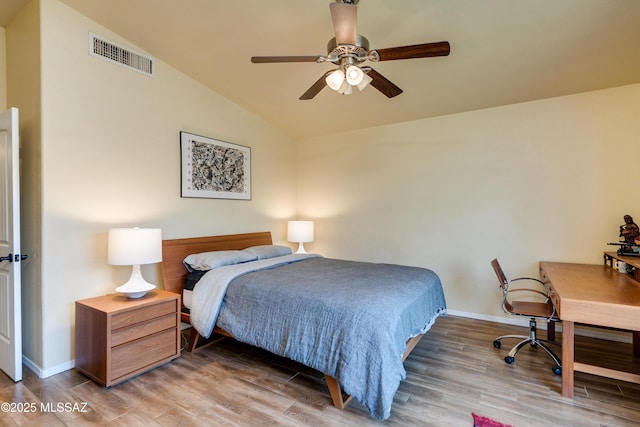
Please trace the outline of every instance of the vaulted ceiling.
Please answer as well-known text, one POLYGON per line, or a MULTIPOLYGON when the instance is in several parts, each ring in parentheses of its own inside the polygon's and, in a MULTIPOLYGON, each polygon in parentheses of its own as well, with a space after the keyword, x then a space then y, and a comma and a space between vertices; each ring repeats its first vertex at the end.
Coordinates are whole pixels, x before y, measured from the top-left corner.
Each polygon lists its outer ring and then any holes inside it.
MULTIPOLYGON (((133 46, 171 65, 239 105, 281 128, 295 138, 419 119, 625 85, 640 82, 640 0, 360 0, 358 4, 358 32, 368 38, 372 48, 383 48, 446 40, 451 44, 451 55, 444 57, 380 62, 371 65, 405 92, 391 100, 372 87, 350 95, 340 95, 326 87, 312 100, 302 101, 297 99, 327 71, 336 67, 329 63, 252 64, 249 57, 257 55, 325 55, 327 42, 334 36, 328 0, 230 1, 193 0, 60 0, 66 4, 131 42, 133 46)), ((7 5, 26 3, 26 0, 3 0, 0 16, 7 5)))

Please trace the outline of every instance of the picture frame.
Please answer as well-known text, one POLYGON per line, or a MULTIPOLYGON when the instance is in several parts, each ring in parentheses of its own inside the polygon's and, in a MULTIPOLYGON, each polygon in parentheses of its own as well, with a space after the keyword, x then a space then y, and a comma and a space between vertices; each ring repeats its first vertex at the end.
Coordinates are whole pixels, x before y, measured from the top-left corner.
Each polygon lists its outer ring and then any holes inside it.
POLYGON ((222 199, 251 200, 251 147, 239 145, 182 131, 180 135, 181 157, 181 198, 211 198, 222 199))

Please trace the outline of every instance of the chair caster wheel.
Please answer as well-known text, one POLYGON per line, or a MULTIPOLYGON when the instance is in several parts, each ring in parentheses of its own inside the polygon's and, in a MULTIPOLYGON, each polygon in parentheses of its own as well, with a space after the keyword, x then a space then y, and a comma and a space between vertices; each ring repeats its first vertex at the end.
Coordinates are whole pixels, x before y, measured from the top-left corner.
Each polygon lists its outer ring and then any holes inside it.
POLYGON ((561 375, 562 373, 562 367, 560 366, 554 366, 552 369, 553 373, 557 375, 561 375))
POLYGON ((498 349, 501 348, 501 341, 499 340, 494 340, 493 342, 493 346, 498 349))
POLYGON ((516 359, 512 356, 505 356, 505 358, 504 359, 507 364, 512 364, 515 360, 516 359))

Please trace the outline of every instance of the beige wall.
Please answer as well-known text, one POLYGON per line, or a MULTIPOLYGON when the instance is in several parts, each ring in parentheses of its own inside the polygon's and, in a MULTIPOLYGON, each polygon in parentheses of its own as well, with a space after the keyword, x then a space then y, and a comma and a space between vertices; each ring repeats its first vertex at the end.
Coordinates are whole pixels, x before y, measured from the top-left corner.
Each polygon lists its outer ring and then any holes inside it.
POLYGON ((622 216, 628 212, 640 219, 640 200, 637 196, 637 178, 633 168, 640 163, 640 85, 623 87, 364 130, 299 141, 298 163, 299 217, 316 220, 316 240, 311 248, 330 256, 424 266, 434 269, 442 278, 449 308, 483 317, 501 316, 497 282, 488 262, 497 256, 511 275, 536 275, 538 260, 552 260, 600 263, 603 250, 613 249, 605 243, 618 240, 618 226, 623 223, 622 216))
MULTIPOLYGON (((42 278, 40 290, 42 295, 42 359, 30 354, 45 374, 62 369, 73 360, 74 300, 111 292, 129 276, 130 267, 110 267, 106 262, 106 234, 109 227, 124 226, 161 227, 165 238, 270 230, 276 242, 283 242, 286 220, 295 214, 293 142, 277 129, 157 60, 156 77, 152 78, 90 56, 88 52, 89 31, 137 50, 117 36, 57 1, 41 2, 42 138, 42 278), (253 201, 241 201, 180 198, 179 131, 186 131, 249 146, 252 150, 253 201)), ((143 267, 143 273, 151 282, 160 282, 158 265, 143 267)))

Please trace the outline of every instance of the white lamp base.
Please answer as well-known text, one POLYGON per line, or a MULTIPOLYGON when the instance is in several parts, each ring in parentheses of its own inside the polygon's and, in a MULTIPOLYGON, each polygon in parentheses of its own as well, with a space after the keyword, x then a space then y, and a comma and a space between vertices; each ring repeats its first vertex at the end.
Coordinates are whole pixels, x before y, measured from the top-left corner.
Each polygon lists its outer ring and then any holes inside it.
POLYGON ((299 254, 307 254, 307 253, 304 247, 303 242, 299 242, 299 245, 297 251, 294 253, 299 254))
POLYGON ((129 298, 134 299, 143 297, 147 293, 152 290, 156 288, 156 286, 146 281, 143 277, 140 270, 140 264, 133 265, 132 273, 128 281, 123 285, 115 289, 117 292, 125 294, 129 298))

